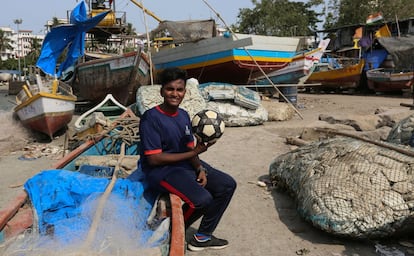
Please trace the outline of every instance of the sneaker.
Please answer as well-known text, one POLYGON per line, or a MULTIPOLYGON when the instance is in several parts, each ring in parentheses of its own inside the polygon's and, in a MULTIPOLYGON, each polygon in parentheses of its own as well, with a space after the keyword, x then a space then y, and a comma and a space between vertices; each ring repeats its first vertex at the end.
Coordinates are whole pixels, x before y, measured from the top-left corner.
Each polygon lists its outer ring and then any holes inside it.
POLYGON ((212 237, 208 240, 203 242, 198 240, 194 235, 188 244, 188 249, 191 251, 202 251, 202 250, 211 248, 212 249, 222 249, 226 248, 229 244, 227 240, 223 239, 216 238, 215 236, 210 236, 212 237))

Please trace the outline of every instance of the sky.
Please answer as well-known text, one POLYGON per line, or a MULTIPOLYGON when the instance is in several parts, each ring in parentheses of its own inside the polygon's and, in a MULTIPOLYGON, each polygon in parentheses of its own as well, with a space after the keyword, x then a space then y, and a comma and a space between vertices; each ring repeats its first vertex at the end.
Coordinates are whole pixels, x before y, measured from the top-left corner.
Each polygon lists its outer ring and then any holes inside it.
MULTIPOLYGON (((18 25, 20 30, 32 30, 32 34, 44 34, 44 26, 48 20, 52 20, 53 17, 63 18, 67 18, 67 12, 73 9, 80 0, 2 0, 2 7, 0 13, 0 27, 9 27, 17 31, 17 25, 13 23, 15 19, 22 19, 22 24, 18 25)), ((136 0, 157 16, 163 20, 172 20, 207 19, 211 18, 215 19, 217 23, 222 24, 219 20, 214 12, 201 0, 136 0)), ((143 11, 129 0, 115 0, 116 10, 122 12, 126 12, 127 22, 132 23, 138 33, 145 33, 147 27, 150 31, 157 26, 158 22, 150 16, 143 17, 143 11)), ((240 8, 249 8, 254 7, 250 0, 207 0, 214 10, 218 12, 227 25, 235 24, 237 20, 237 16, 240 8)))

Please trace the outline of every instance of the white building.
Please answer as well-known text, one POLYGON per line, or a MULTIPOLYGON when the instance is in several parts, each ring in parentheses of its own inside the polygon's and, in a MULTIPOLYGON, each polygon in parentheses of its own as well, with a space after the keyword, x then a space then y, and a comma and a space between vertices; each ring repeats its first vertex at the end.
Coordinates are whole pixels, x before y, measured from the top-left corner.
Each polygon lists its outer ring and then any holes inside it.
POLYGON ((0 29, 4 31, 6 37, 10 39, 10 45, 12 49, 7 49, 0 52, 1 61, 2 60, 4 61, 11 58, 15 58, 24 57, 28 55, 32 49, 32 45, 33 39, 39 40, 40 47, 44 39, 45 35, 34 35, 31 30, 22 30, 20 29, 18 33, 9 27, 0 27, 0 29))
POLYGON ((10 46, 14 49, 4 49, 1 51, 0 52, 0 58, 3 62, 4 61, 10 58, 14 58, 16 57, 16 53, 15 49, 17 49, 17 45, 16 42, 13 37, 14 32, 11 28, 7 27, 0 27, 0 31, 1 29, 4 33, 5 37, 10 39, 10 46))

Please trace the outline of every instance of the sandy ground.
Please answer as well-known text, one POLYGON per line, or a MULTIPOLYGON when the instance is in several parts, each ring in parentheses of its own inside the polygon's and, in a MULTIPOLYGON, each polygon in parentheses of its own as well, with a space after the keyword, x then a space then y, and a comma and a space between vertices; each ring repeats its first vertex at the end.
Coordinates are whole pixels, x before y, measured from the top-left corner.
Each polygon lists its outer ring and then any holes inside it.
MULTIPOLYGON (((322 232, 302 220, 296 211, 294 200, 282 191, 268 189, 257 185, 257 181, 267 178, 271 161, 276 157, 293 149, 293 146, 285 144, 286 136, 298 136, 305 125, 318 120, 319 114, 341 114, 345 113, 362 114, 373 114, 377 108, 408 108, 399 106, 401 102, 411 104, 414 100, 397 96, 360 96, 329 94, 300 94, 298 96, 298 109, 303 119, 297 113, 291 120, 278 122, 267 122, 263 125, 251 127, 227 127, 223 136, 217 143, 200 157, 216 167, 231 174, 237 181, 238 187, 231 203, 215 233, 216 236, 225 238, 230 241, 230 246, 223 250, 209 250, 201 252, 187 252, 187 255, 253 255, 274 256, 283 255, 335 256, 342 255, 357 256, 382 255, 375 252, 375 245, 378 241, 358 241, 340 238, 322 232)), ((39 170, 47 169, 60 155, 44 156, 32 161, 17 159, 25 152, 17 150, 0 156, 0 206, 11 200, 16 194, 22 190, 21 184, 39 170)), ((400 245, 402 240, 414 244, 414 239, 405 238, 389 239, 378 242, 389 247, 395 246, 399 251, 406 253, 411 249, 400 245)), ((46 145, 63 146, 63 136, 46 145)), ((195 230, 196 224, 186 232, 188 238, 195 230)), ((9 105, 4 101, 9 98, 1 96, 0 101, 2 106, 9 105)), ((267 107, 271 108, 273 102, 266 102, 267 107)), ((5 125, 3 121, 0 127, 5 125)))

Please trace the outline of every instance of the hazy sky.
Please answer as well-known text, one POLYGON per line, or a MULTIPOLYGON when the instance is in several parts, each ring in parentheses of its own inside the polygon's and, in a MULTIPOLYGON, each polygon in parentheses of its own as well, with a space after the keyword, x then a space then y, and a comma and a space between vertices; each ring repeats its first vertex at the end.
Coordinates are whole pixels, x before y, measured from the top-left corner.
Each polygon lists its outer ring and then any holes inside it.
MULTIPOLYGON (((2 6, 0 13, 0 27, 10 27, 16 31, 17 25, 12 22, 16 19, 21 19, 24 21, 19 25, 19 29, 32 30, 34 34, 42 34, 47 20, 51 20, 54 17, 63 18, 67 18, 67 12, 73 9, 80 0, 1 0, 2 6)), ((202 0, 135 0, 142 3, 145 7, 163 20, 176 20, 203 19, 214 18, 220 24, 215 14, 202 0)), ((206 0, 220 15, 228 25, 236 23, 238 13, 240 8, 252 8, 251 0, 206 0)), ((145 24, 143 16, 143 11, 129 0, 116 0, 116 10, 126 12, 127 21, 133 24, 138 33, 145 33, 145 24)), ((149 30, 154 29, 158 23, 155 19, 147 15, 146 18, 149 30)))

